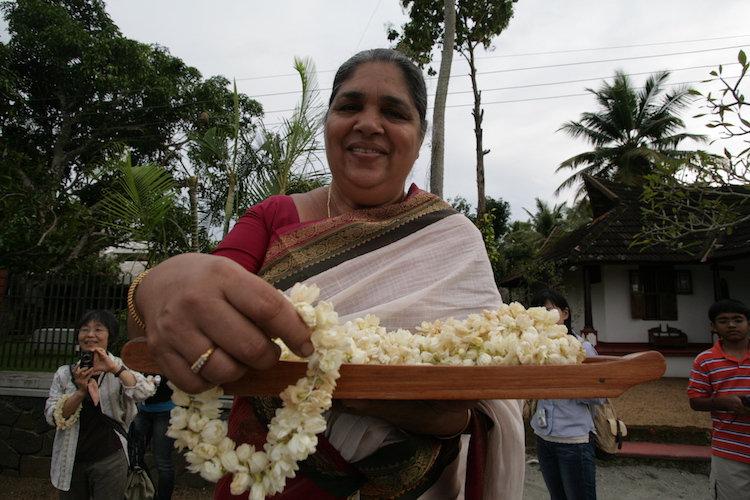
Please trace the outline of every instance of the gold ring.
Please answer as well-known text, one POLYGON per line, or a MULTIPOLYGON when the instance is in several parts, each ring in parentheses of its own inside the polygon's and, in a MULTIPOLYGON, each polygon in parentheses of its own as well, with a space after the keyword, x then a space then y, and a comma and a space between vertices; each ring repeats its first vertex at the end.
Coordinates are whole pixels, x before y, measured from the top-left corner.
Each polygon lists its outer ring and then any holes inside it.
POLYGON ((215 351, 215 347, 213 346, 198 358, 198 359, 191 367, 192 372, 196 374, 200 371, 207 361, 211 354, 215 351))

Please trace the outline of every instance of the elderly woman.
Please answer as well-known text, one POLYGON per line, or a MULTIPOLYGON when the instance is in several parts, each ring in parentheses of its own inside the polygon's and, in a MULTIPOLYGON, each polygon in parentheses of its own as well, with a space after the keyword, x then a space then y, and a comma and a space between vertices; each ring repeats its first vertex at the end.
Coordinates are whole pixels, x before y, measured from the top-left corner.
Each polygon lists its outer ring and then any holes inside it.
POLYGON ((120 359, 107 351, 108 345, 117 340, 119 328, 118 321, 112 313, 104 310, 94 310, 85 314, 78 323, 78 342, 82 353, 86 354, 90 363, 79 362, 74 365, 62 365, 54 375, 45 408, 45 417, 49 424, 56 427, 51 464, 51 482, 60 492, 59 499, 96 500, 121 500, 124 495, 128 469, 126 440, 105 420, 109 417, 127 430, 137 413, 136 401, 143 401, 154 393, 156 387, 140 373, 129 370, 120 359))
MULTIPOLYGON (((472 223, 434 195, 405 184, 419 153, 426 129, 426 89, 421 71, 401 53, 379 48, 354 55, 337 71, 325 123, 326 153, 333 182, 308 193, 271 197, 248 211, 212 255, 184 255, 167 260, 142 279, 135 296, 139 322, 145 326, 149 345, 169 379, 190 393, 240 378, 248 366, 264 369, 276 363, 280 349, 269 339, 279 337, 300 356, 312 354, 309 332, 277 289, 286 290, 297 282, 317 283, 323 300, 332 301, 343 322, 370 313, 378 316, 386 329, 413 328, 425 320, 465 317, 483 309, 497 308, 501 303, 481 236, 472 223)), ((523 483, 524 449, 520 404, 516 401, 356 401, 336 401, 315 454, 300 464, 300 471, 278 498, 398 498, 454 499, 461 495, 463 462, 459 459, 460 434, 471 432, 475 441, 467 464, 467 498, 520 499, 523 483)), ((230 416, 230 434, 236 442, 264 443, 268 421, 281 401, 261 398, 236 398, 230 416)), ((216 498, 230 498, 227 478, 218 484, 216 498)))

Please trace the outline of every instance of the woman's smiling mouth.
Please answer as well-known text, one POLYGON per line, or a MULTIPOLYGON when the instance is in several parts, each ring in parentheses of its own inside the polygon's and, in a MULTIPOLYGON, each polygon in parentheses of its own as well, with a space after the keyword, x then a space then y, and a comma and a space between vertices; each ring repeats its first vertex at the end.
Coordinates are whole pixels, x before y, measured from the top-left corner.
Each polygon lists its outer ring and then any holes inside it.
POLYGON ((368 149, 356 147, 352 147, 354 148, 350 148, 350 151, 357 153, 376 154, 385 154, 384 152, 373 149, 368 149))

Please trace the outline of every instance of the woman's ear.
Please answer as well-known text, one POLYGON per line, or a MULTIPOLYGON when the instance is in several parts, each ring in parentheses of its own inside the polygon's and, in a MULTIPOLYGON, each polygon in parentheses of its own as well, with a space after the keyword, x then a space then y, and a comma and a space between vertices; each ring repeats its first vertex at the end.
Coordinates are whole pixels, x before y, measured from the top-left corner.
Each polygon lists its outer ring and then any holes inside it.
POLYGON ((567 321, 568 320, 570 316, 570 312, 569 308, 565 308, 562 312, 562 318, 563 322, 567 321))

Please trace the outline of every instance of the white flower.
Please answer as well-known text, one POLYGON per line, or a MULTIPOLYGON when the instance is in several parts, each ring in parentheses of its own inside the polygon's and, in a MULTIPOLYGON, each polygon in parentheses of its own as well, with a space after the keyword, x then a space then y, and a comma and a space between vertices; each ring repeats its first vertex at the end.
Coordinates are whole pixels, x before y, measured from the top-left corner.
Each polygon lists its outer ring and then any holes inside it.
POLYGON ((170 429, 181 430, 186 428, 188 423, 188 413, 186 409, 180 406, 175 406, 170 413, 170 429))
POLYGON ((203 463, 200 470, 200 476, 206 480, 212 482, 216 482, 224 476, 226 472, 224 471, 218 458, 214 458, 203 463))
POLYGON ((217 451, 217 447, 211 443, 201 442, 194 447, 192 451, 199 457, 206 459, 204 460, 212 459, 216 455, 217 451))
POLYGON ((198 413, 191 413, 188 418, 188 427, 192 432, 200 433, 208 422, 212 420, 207 417, 203 416, 198 413))
POLYGON ((266 469, 270 463, 267 454, 263 451, 258 451, 253 454, 248 461, 249 470, 253 474, 257 474, 266 469))
POLYGON ((241 465, 235 450, 231 450, 220 453, 219 457, 221 464, 226 471, 236 474, 239 472, 248 472, 248 467, 244 465, 241 465))
POLYGON ((235 473, 232 481, 230 485, 230 491, 232 495, 241 495, 248 490, 251 484, 252 478, 249 473, 245 472, 238 472, 240 473, 235 473))
POLYGON ((201 431, 201 436, 207 443, 217 444, 223 440, 226 436, 228 431, 226 422, 222 420, 213 419, 208 421, 201 431))

